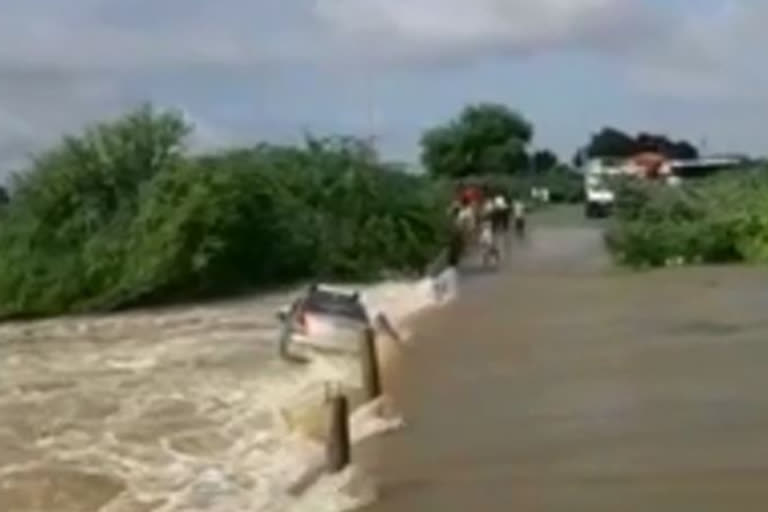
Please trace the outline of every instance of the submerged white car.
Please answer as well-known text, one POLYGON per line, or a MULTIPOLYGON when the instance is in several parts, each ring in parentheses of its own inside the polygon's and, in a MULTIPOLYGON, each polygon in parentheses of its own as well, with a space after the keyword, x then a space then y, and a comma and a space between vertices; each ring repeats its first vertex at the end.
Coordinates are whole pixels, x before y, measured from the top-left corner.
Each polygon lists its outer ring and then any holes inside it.
POLYGON ((288 350, 288 346, 293 344, 309 346, 315 349, 328 350, 338 352, 353 352, 358 350, 360 338, 364 330, 375 326, 387 329, 392 327, 381 314, 373 318, 363 301, 359 292, 325 285, 311 285, 305 294, 278 312, 278 317, 282 324, 280 343, 281 356, 293 359, 288 350))

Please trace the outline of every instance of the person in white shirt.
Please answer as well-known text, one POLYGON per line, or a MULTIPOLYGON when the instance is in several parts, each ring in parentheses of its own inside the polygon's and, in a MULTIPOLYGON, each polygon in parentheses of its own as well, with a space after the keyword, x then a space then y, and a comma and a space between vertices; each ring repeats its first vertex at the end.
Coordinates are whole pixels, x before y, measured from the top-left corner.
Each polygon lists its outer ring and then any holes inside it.
POLYGON ((513 203, 513 207, 512 207, 514 219, 516 234, 520 237, 524 236, 526 227, 525 210, 525 206, 522 200, 516 199, 513 203))
POLYGON ((482 252, 483 263, 487 265, 491 263, 498 263, 500 259, 500 253, 496 241, 494 226, 494 221, 496 214, 495 200, 489 198, 483 203, 480 225, 479 242, 482 252))
POLYGON ((497 232, 508 232, 510 208, 506 199, 502 194, 498 194, 494 199, 494 230, 497 232))
POLYGON ((460 208, 456 217, 456 223, 460 230, 465 234, 473 232, 476 226, 475 214, 471 205, 469 204, 464 204, 460 208))

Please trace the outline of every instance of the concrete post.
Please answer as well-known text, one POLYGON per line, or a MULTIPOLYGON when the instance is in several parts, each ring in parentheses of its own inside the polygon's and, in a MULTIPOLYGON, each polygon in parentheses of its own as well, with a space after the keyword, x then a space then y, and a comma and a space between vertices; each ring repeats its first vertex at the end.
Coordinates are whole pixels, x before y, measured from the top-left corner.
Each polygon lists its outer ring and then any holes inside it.
POLYGON ((331 473, 337 473, 345 469, 349 464, 351 460, 351 447, 349 423, 349 406, 347 397, 342 393, 338 393, 330 398, 330 420, 329 433, 326 446, 327 470, 331 473))
POLYGON ((368 327, 363 332, 361 342, 361 359, 363 383, 364 392, 367 400, 374 400, 380 397, 382 393, 381 378, 376 343, 376 334, 373 328, 368 327))

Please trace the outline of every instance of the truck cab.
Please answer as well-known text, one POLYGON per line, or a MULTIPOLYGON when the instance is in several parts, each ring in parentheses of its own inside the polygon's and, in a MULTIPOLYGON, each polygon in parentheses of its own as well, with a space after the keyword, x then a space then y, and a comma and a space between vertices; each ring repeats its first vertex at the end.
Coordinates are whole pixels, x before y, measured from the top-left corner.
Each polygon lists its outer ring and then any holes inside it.
POLYGON ((623 170, 618 166, 613 166, 606 162, 600 159, 593 159, 587 163, 583 171, 584 177, 585 203, 585 217, 591 218, 603 217, 609 215, 615 200, 615 193, 609 186, 609 177, 620 174, 623 170))
POLYGON ((609 215, 615 200, 615 193, 602 184, 596 183, 587 186, 585 193, 586 200, 585 207, 585 217, 592 218, 603 217, 609 215))

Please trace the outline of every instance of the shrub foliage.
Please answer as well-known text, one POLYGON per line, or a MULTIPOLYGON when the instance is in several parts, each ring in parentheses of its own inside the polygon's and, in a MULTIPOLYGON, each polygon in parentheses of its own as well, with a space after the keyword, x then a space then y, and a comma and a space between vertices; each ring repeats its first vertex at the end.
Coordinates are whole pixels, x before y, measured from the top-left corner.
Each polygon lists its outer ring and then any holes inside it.
POLYGON ((621 262, 634 266, 659 266, 674 263, 713 263, 744 262, 761 263, 768 262, 768 180, 761 170, 738 171, 673 187, 651 182, 627 181, 619 184, 615 218, 606 233, 607 245, 621 262))
POLYGON ((175 112, 159 112, 146 105, 118 120, 93 126, 79 136, 66 138, 55 148, 37 158, 30 169, 15 177, 10 188, 11 199, 0 214, 0 316, 59 314, 65 312, 109 309, 154 301, 202 298, 313 277, 325 279, 375 279, 385 272, 411 273, 422 270, 443 246, 447 236, 446 200, 443 189, 425 178, 403 174, 378 161, 367 145, 353 138, 310 138, 301 147, 262 145, 203 155, 189 155, 183 143, 192 128, 175 112))

